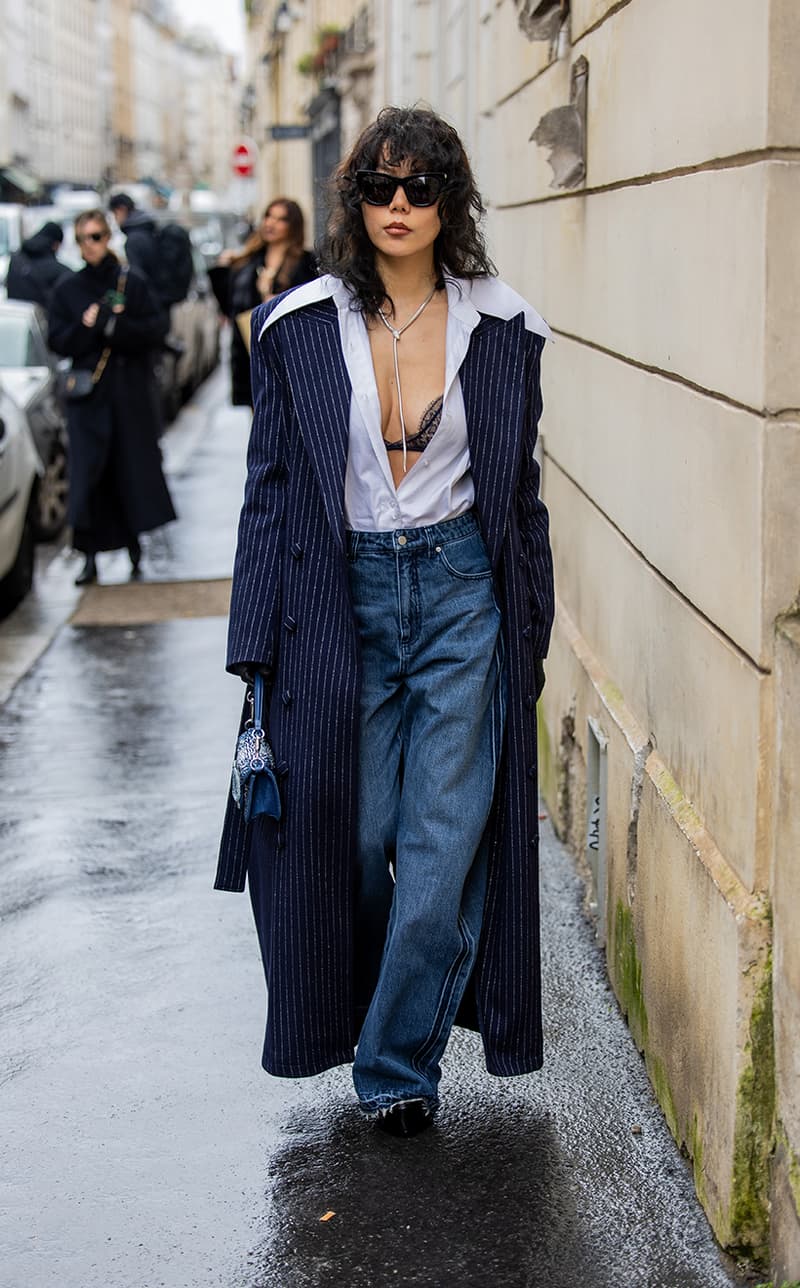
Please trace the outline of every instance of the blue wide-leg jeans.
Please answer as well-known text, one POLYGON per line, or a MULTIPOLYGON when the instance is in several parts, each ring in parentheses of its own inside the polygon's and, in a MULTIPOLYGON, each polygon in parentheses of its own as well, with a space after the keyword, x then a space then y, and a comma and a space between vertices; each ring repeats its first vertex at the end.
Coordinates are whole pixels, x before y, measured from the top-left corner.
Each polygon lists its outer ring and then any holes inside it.
POLYGON ((476 956, 486 890, 486 852, 482 840, 490 811, 503 734, 504 696, 501 626, 488 556, 474 515, 468 514, 433 526, 382 533, 348 533, 349 583, 362 651, 356 899, 356 988, 366 1007, 352 1072, 361 1107, 372 1114, 398 1101, 422 1097, 432 1110, 438 1104, 439 1063, 476 956))

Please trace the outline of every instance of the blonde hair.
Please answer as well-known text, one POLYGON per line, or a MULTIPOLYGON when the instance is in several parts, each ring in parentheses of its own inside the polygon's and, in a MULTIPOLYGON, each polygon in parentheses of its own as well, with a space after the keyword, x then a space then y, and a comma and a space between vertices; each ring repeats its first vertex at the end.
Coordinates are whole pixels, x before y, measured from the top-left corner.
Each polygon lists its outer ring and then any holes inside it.
POLYGON ((109 237, 111 234, 111 228, 104 211, 100 209, 91 209, 80 212, 76 217, 74 223, 74 228, 76 235, 80 233, 81 229, 89 222, 96 222, 101 224, 103 230, 109 237))

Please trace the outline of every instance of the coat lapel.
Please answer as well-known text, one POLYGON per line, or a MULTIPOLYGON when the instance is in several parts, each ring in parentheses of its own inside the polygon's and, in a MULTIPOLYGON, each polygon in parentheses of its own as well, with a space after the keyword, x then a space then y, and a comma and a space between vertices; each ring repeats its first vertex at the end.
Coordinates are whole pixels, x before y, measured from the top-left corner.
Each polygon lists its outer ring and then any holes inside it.
POLYGON ((522 442, 524 398, 523 362, 524 348, 524 320, 521 315, 509 321, 485 317, 474 332, 460 374, 465 406, 475 500, 492 565, 496 567, 501 551, 522 442))
POLYGON ((283 318, 285 333, 282 347, 299 426, 319 484, 330 526, 337 544, 343 549, 344 518, 343 509, 351 394, 351 386, 341 347, 336 307, 331 301, 324 301, 283 318))

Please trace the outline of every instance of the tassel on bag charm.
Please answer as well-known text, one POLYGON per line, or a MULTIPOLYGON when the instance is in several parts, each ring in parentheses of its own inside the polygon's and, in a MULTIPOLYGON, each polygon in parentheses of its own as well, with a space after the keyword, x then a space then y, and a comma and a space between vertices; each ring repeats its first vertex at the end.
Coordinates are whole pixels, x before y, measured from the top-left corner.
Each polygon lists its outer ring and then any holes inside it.
POLYGON ((263 729, 264 677, 257 673, 251 690, 247 694, 251 707, 251 716, 237 741, 231 780, 231 795, 247 823, 260 814, 264 814, 277 820, 281 818, 281 804, 275 773, 276 761, 263 729))

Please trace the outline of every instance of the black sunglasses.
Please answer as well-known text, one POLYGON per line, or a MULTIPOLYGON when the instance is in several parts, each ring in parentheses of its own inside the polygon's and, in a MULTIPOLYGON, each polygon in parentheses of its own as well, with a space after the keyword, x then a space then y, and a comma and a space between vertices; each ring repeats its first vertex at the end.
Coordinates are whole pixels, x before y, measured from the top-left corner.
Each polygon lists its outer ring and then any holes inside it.
POLYGON ((86 241, 92 241, 98 243, 104 240, 109 235, 104 232, 90 232, 81 234, 76 237, 76 241, 80 244, 86 241))
POLYGON ((416 207, 430 207, 439 199, 446 185, 447 175, 441 172, 418 173, 403 177, 399 177, 373 170, 357 170, 355 177, 359 196, 370 205, 379 206, 389 206, 398 187, 402 188, 410 205, 416 207))

